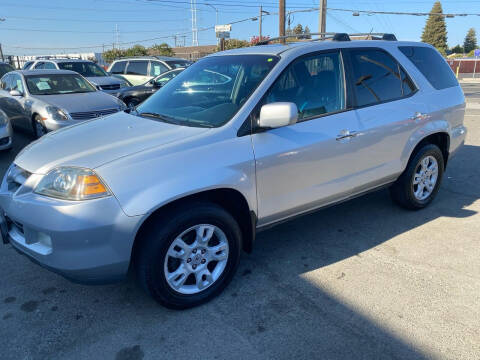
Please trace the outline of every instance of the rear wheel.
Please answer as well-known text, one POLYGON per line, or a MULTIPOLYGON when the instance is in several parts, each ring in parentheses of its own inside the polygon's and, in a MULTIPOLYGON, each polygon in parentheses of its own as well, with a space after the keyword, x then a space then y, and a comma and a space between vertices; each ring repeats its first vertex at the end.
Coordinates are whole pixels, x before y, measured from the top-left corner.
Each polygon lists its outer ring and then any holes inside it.
POLYGON ((410 160, 405 171, 389 190, 394 201, 405 208, 414 210, 426 207, 435 197, 438 192, 444 172, 444 158, 442 153, 438 146, 431 144, 427 144, 419 149, 410 160))
POLYGON ((211 299, 217 295, 225 288, 232 278, 238 265, 241 247, 241 231, 237 222, 229 213, 215 204, 199 203, 188 206, 179 207, 166 220, 160 219, 151 223, 136 251, 135 262, 138 278, 143 287, 156 301, 169 308, 182 309, 199 305, 211 299))
POLYGON ((37 139, 45 135, 48 131, 45 126, 44 126, 41 118, 39 115, 35 115, 34 119, 32 121, 32 127, 35 138, 37 138, 37 139))

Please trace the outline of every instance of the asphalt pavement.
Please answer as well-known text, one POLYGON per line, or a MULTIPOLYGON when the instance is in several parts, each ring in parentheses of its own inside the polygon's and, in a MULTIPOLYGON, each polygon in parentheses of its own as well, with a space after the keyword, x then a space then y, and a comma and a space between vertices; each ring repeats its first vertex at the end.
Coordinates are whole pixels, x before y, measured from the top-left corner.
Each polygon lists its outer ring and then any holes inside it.
MULTIPOLYGON (((9 246, 0 246, 0 359, 115 359, 119 360, 162 359, 480 359, 480 84, 464 84, 469 106, 465 122, 469 131, 466 144, 449 163, 442 187, 434 203, 422 211, 410 212, 393 205, 386 189, 300 218, 259 234, 254 252, 243 256, 237 275, 222 295, 206 305, 186 311, 172 311, 159 306, 141 291, 132 279, 119 284, 104 286, 88 286, 76 285, 32 263, 9 246)), ((16 134, 13 151, 0 153, 0 174, 4 172, 18 151, 32 139, 25 134, 16 134)))

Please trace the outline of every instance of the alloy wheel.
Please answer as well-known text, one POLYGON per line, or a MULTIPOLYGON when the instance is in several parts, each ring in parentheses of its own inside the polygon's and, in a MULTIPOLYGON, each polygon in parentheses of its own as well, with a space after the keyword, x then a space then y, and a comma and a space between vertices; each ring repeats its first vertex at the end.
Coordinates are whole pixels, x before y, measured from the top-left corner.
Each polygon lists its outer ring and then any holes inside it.
POLYGON ((209 224, 198 224, 184 231, 171 243, 164 261, 164 274, 168 284, 173 290, 182 294, 190 295, 199 293, 214 284, 222 275, 226 267, 229 255, 229 246, 227 238, 225 234, 219 227, 209 224))
POLYGON ((435 157, 428 155, 420 160, 418 164, 414 173, 412 184, 413 188, 413 192, 416 199, 422 201, 426 199, 431 195, 435 188, 438 178, 439 169, 438 168, 438 163, 435 157))

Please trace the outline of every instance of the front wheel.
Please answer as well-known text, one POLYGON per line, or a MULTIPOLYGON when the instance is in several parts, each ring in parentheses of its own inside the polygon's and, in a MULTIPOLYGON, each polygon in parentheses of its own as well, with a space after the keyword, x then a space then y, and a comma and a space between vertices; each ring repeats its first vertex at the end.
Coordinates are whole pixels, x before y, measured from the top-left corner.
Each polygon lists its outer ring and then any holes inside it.
POLYGON ((43 124, 41 117, 38 115, 36 115, 32 121, 32 127, 35 138, 38 139, 45 135, 48 131, 44 125, 43 124))
POLYGON ((444 172, 444 158, 442 153, 438 146, 431 144, 427 144, 419 149, 410 160, 405 171, 389 190, 393 200, 403 207, 414 210, 420 209, 425 207, 432 202, 438 192, 444 172))
POLYGON ((173 215, 169 214, 169 218, 151 222, 136 252, 135 260, 138 279, 144 288, 156 301, 169 308, 182 309, 199 305, 211 299, 217 295, 225 288, 232 278, 239 263, 241 244, 241 232, 238 224, 232 216, 222 208, 214 204, 196 204, 176 209, 173 215))

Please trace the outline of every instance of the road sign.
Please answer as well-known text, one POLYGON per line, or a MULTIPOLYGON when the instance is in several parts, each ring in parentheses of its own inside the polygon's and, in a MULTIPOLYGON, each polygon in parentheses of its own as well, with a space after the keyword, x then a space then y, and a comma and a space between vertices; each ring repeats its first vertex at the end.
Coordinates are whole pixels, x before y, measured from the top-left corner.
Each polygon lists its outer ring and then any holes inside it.
POLYGON ((226 39, 230 38, 230 32, 217 32, 216 35, 216 37, 221 39, 222 38, 226 39))
POLYGON ((215 31, 216 33, 223 32, 230 32, 231 30, 231 25, 216 25, 215 27, 215 31))
POLYGON ((474 56, 476 57, 480 57, 480 49, 475 49, 474 52, 474 56))

